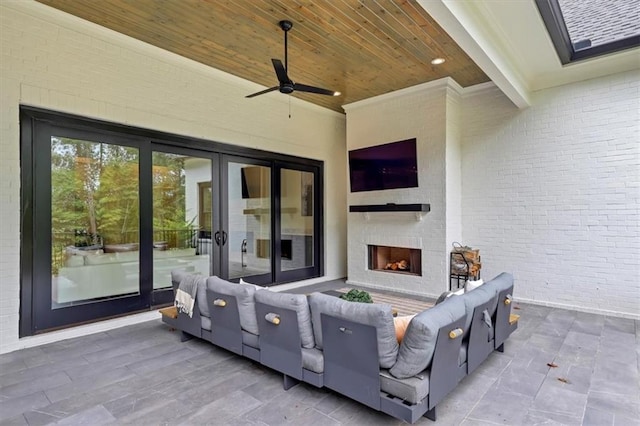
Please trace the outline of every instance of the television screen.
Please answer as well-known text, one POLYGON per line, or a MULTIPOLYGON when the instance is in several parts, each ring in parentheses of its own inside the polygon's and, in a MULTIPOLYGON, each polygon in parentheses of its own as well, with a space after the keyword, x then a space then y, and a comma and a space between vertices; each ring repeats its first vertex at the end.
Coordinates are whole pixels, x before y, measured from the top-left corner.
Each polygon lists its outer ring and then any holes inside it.
POLYGON ((241 190, 243 199, 268 197, 269 173, 269 168, 260 166, 249 166, 241 168, 241 190))
POLYGON ((390 189, 418 187, 417 159, 416 148, 416 138, 407 140, 369 147, 349 151, 349 164, 351 192, 357 192, 390 189))

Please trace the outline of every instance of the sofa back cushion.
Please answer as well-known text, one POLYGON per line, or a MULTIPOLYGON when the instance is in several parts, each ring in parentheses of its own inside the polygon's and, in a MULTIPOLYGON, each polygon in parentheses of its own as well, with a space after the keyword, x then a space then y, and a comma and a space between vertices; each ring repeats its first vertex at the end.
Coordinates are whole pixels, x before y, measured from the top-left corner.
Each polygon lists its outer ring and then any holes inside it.
POLYGON ((207 278, 207 288, 218 293, 235 297, 237 302, 241 328, 246 331, 253 334, 258 335, 259 333, 256 315, 254 296, 256 290, 253 285, 234 283, 224 280, 216 276, 207 278))
POLYGON ((375 327, 377 332, 378 354, 381 368, 390 368, 395 364, 398 351, 398 343, 396 339, 391 305, 385 304, 375 304, 352 302, 320 293, 312 293, 309 297, 309 303, 316 346, 319 350, 323 347, 321 323, 321 313, 375 327))
POLYGON ((469 331, 473 318, 473 314, 475 307, 484 304, 491 300, 496 301, 492 306, 497 306, 497 294, 493 288, 485 284, 471 291, 467 292, 460 296, 453 296, 448 300, 458 299, 462 299, 465 305, 466 313, 466 320, 464 330, 464 337, 468 336, 469 331))
MULTIPOLYGON (((505 271, 483 285, 486 287, 498 294, 502 291, 512 287, 514 282, 513 275, 506 272, 505 271)), ((496 297, 496 303, 492 305, 492 310, 488 313, 493 316, 496 310, 497 305, 498 301, 496 297)))
POLYGON ((315 342, 311 320, 311 316, 307 296, 300 294, 283 293, 266 290, 258 290, 255 294, 255 301, 280 308, 289 309, 296 312, 302 347, 307 348, 314 348, 315 342))
MULTIPOLYGON (((200 278, 197 282, 197 287, 196 302, 200 311, 200 315, 209 318, 210 316, 209 308, 208 308, 206 296, 206 276, 200 276, 200 278)), ((171 277, 172 283, 179 284, 186 276, 191 275, 199 275, 185 269, 173 269, 171 272, 171 277)))
POLYGON ((439 304, 416 315, 411 321, 400 346, 397 361, 389 371, 394 377, 401 379, 412 377, 430 367, 435 350, 439 329, 464 317, 466 313, 464 303, 460 297, 454 296, 439 304))

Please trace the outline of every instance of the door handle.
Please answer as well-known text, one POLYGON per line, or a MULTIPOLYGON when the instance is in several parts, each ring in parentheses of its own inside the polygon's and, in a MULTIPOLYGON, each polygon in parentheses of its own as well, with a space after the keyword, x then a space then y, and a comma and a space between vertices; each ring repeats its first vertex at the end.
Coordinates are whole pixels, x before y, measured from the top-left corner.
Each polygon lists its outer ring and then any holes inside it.
POLYGON ((222 245, 225 245, 227 241, 227 233, 224 231, 222 231, 222 245))
POLYGON ((221 239, 220 236, 220 231, 216 231, 214 235, 214 239, 217 245, 220 246, 221 239))

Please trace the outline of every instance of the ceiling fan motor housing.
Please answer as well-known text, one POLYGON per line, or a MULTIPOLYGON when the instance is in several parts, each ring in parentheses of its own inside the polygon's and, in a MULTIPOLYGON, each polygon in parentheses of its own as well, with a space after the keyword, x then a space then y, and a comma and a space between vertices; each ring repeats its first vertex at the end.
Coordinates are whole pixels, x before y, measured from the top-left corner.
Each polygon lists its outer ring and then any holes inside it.
POLYGON ((294 85, 291 83, 284 83, 279 87, 279 91, 282 93, 287 94, 294 92, 294 85))
POLYGON ((341 93, 330 90, 298 83, 294 83, 288 76, 288 52, 287 33, 293 26, 293 22, 286 20, 282 20, 278 23, 284 34, 284 65, 279 59, 272 59, 272 63, 274 67, 275 72, 278 79, 279 85, 251 94, 245 97, 250 98, 277 90, 284 94, 290 94, 295 91, 325 95, 336 96, 341 93))
POLYGON ((284 32, 288 31, 292 28, 293 24, 291 21, 285 20, 281 20, 280 22, 279 20, 279 25, 284 32))

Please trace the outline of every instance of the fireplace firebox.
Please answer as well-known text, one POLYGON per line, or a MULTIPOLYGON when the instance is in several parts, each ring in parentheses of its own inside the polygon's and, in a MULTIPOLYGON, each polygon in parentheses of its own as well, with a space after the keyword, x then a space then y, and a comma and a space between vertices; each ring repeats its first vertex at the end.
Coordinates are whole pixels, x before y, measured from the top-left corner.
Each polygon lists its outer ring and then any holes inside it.
POLYGON ((395 273, 419 276, 422 276, 421 261, 421 250, 413 248, 397 247, 374 245, 368 245, 368 265, 370 270, 395 273))

